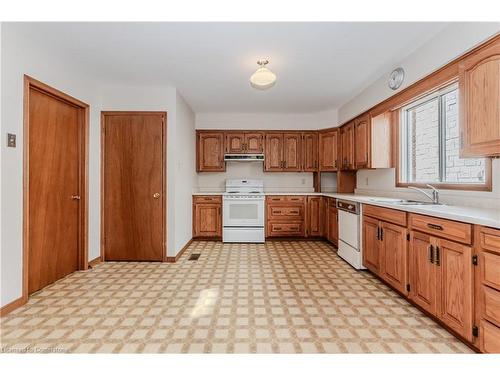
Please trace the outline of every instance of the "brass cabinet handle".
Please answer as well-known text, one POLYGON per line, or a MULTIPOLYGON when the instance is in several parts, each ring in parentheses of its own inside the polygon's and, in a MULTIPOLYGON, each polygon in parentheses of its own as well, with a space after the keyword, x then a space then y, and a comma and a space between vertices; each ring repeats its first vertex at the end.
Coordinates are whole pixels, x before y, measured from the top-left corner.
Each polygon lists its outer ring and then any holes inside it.
POLYGON ((433 229, 439 230, 443 230, 443 227, 440 225, 429 223, 427 223, 427 227, 433 229))
POLYGON ((438 266, 440 266, 440 250, 439 246, 436 246, 436 251, 435 264, 438 266))
POLYGON ((380 240, 383 241, 383 228, 380 228, 380 240))
POLYGON ((154 199, 158 199, 160 197, 160 193, 156 192, 158 193, 154 193, 153 196, 154 199))
POLYGON ((377 240, 380 240, 380 227, 377 226, 377 240))
POLYGON ((428 256, 430 263, 434 263, 434 248, 432 244, 430 245, 429 246, 428 251, 429 255, 428 256))
POLYGON ((79 200, 82 198, 78 195, 72 195, 71 198, 73 200, 79 200))

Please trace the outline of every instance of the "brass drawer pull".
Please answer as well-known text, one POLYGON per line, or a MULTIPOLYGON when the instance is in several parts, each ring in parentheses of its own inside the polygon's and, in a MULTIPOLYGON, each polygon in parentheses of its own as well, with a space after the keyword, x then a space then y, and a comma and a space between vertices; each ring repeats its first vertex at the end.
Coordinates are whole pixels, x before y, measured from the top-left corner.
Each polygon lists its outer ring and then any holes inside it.
POLYGON ((429 223, 427 223, 427 227, 432 229, 439 230, 443 230, 443 227, 440 225, 429 223))
POLYGON ((272 212, 275 214, 280 214, 283 212, 281 210, 277 211, 279 210, 276 210, 272 212))
POLYGON ((299 212, 297 211, 290 211, 291 214, 299 214, 299 212))
POLYGON ((436 246, 436 253, 435 264, 438 266, 440 266, 440 251, 439 246, 436 246))
POLYGON ((429 245, 428 251, 429 255, 428 255, 430 263, 434 263, 434 249, 433 245, 429 245))

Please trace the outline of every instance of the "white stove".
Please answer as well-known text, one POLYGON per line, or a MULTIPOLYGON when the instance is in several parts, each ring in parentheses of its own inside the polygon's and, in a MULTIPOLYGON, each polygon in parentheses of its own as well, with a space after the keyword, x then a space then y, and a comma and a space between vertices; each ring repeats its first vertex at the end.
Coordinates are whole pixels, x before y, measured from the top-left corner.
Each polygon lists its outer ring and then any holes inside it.
POLYGON ((223 242, 256 243, 261 243, 265 242, 265 233, 264 229, 265 217, 264 219, 265 212, 264 201, 263 180, 241 179, 228 179, 226 182, 226 190, 223 196, 223 242))

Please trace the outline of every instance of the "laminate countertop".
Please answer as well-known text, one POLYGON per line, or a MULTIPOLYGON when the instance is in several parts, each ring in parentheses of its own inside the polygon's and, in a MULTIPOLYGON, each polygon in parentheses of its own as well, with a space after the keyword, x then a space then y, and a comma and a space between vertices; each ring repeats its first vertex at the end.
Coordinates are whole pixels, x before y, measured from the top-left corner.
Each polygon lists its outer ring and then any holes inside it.
MULTIPOLYGON (((476 224, 500 229, 500 209, 478 208, 445 204, 441 205, 401 205, 396 203, 401 198, 392 198, 351 194, 335 193, 324 192, 320 193, 310 192, 265 192, 265 195, 298 195, 321 196, 349 200, 360 203, 389 208, 402 211, 459 221, 472 224, 476 224)), ((222 195, 224 192, 197 192, 192 195, 222 195)))

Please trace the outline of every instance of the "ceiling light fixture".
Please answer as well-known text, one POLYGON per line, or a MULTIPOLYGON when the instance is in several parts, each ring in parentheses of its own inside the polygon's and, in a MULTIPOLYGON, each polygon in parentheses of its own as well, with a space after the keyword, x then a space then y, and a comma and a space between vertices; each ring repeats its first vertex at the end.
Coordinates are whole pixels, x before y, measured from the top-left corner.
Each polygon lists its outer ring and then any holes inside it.
POLYGON ((250 78, 250 83, 252 87, 261 90, 265 90, 270 88, 275 85, 276 79, 276 75, 270 70, 265 66, 270 62, 266 59, 261 59, 256 62, 260 67, 254 72, 250 78))

